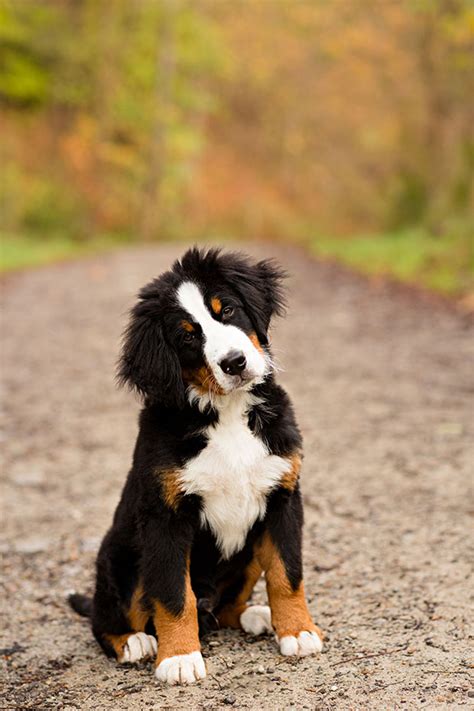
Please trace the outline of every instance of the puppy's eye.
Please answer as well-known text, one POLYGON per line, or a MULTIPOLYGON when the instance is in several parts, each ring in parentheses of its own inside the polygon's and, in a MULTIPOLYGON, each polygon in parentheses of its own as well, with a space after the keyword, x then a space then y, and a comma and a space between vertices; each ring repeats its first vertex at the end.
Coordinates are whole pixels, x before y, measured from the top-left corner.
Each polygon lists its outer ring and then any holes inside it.
POLYGON ((225 320, 229 319, 234 313, 234 308, 230 306, 228 306, 222 309, 222 319, 225 320))
POLYGON ((195 334, 191 332, 186 332, 183 337, 184 342, 188 343, 192 342, 195 338, 195 334))

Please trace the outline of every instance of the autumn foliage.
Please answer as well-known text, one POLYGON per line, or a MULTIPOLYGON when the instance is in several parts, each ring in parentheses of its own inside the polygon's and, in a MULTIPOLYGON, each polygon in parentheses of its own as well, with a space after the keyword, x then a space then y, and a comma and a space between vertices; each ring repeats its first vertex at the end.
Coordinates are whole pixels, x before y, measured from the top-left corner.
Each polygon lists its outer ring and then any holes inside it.
POLYGON ((45 0, 38 2, 2 0, 0 12, 0 97, 2 105, 2 199, 5 225, 10 232, 50 233, 61 229, 80 239, 106 232, 146 239, 210 235, 298 237, 311 229, 333 234, 390 229, 421 224, 436 234, 469 228, 473 205, 474 141, 474 8, 469 0, 402 0, 398 2, 301 0, 186 1, 182 0, 45 0))

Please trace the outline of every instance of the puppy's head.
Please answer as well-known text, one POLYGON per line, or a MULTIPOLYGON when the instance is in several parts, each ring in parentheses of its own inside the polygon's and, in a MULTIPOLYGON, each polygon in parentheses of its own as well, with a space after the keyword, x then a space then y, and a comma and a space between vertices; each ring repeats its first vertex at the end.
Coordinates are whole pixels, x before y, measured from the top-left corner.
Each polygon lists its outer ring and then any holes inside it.
POLYGON ((284 273, 270 261, 252 262, 241 254, 221 253, 217 250, 202 251, 192 248, 167 272, 142 289, 125 334, 122 354, 119 366, 119 380, 134 388, 149 399, 169 406, 183 407, 187 396, 213 399, 212 395, 226 395, 238 389, 249 389, 262 382, 271 371, 271 360, 268 348, 268 331, 272 316, 283 311, 283 298, 280 284, 284 273))

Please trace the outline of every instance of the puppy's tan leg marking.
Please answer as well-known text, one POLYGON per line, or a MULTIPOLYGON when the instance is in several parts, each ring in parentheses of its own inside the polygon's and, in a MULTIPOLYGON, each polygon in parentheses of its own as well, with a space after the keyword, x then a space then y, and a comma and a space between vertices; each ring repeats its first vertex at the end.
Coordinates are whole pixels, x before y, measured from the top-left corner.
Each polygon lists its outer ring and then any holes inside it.
POLYGON ((254 587, 262 572, 262 567, 255 556, 244 571, 244 584, 234 601, 229 603, 219 612, 218 617, 219 623, 221 627, 228 627, 237 629, 242 627, 241 616, 247 608, 247 603, 252 593, 254 587))
POLYGON ((159 646, 156 664, 156 675, 159 680, 172 684, 185 683, 191 683, 206 676, 206 672, 200 649, 198 622, 195 594, 192 590, 188 566, 185 579, 185 599, 183 610, 177 616, 168 611, 164 605, 158 601, 154 601, 154 622, 159 642, 159 646))
POLYGON ((271 610, 272 622, 280 644, 280 651, 285 655, 304 655, 321 651, 323 635, 321 631, 313 622, 306 603, 303 581, 295 591, 289 582, 283 562, 279 553, 269 535, 265 533, 257 552, 260 562, 265 573, 269 601, 271 610))
POLYGON ((147 623, 150 617, 150 613, 145 610, 142 604, 143 594, 143 589, 141 583, 139 583, 136 588, 132 596, 127 616, 131 626, 134 631, 144 631, 147 623))
POLYGON ((106 641, 111 645, 115 652, 118 661, 120 661, 123 654, 123 649, 131 633, 120 635, 114 635, 104 634, 103 636, 106 641))

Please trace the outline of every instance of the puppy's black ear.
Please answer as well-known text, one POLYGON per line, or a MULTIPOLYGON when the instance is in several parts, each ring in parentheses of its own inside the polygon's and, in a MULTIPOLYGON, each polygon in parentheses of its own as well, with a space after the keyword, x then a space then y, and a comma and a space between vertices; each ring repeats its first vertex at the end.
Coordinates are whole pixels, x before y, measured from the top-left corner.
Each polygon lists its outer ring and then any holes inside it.
POLYGON ((254 326, 259 340, 262 345, 268 345, 268 331, 272 317, 276 315, 283 315, 285 308, 285 300, 282 282, 288 275, 272 260, 264 260, 252 265, 247 259, 234 260, 233 274, 229 277, 234 288, 238 291, 246 306, 248 314, 254 326))
POLYGON ((159 299, 156 290, 150 285, 140 292, 139 301, 131 311, 131 317, 124 335, 122 351, 118 366, 117 380, 121 385, 125 384, 153 402, 159 402, 171 407, 183 407, 185 400, 185 391, 180 364, 175 349, 167 342, 161 320, 159 299))
POLYGON ((283 280, 287 278, 287 274, 277 263, 272 260, 261 260, 256 266, 259 275, 258 279, 262 286, 264 304, 261 315, 261 326, 263 331, 267 334, 271 319, 274 315, 279 316, 283 316, 285 312, 286 302, 283 284, 283 280))

